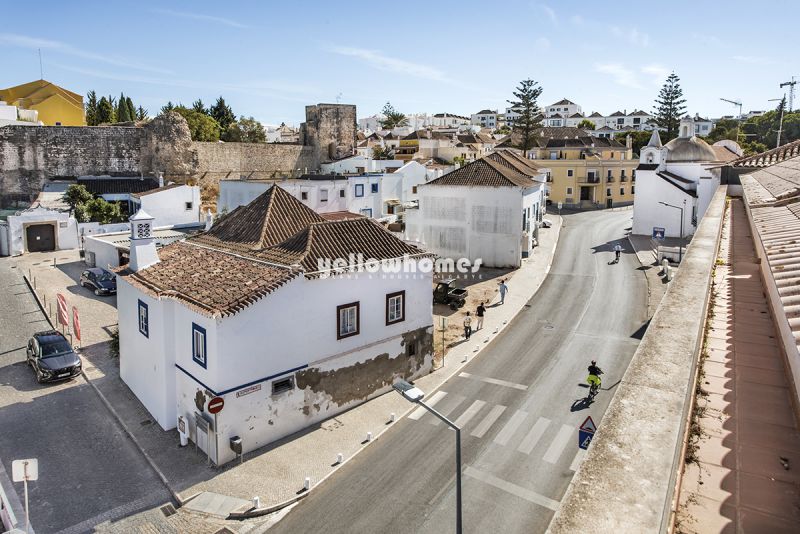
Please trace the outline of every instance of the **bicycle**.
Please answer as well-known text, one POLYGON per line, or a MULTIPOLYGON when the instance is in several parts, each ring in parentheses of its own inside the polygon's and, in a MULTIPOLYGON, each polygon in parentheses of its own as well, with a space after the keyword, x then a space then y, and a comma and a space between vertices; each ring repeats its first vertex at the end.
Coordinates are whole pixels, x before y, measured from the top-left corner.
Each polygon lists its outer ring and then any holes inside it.
POLYGON ((601 384, 601 380, 598 375, 590 374, 587 378, 587 382, 589 385, 589 392, 587 398, 590 401, 592 401, 599 391, 601 384))

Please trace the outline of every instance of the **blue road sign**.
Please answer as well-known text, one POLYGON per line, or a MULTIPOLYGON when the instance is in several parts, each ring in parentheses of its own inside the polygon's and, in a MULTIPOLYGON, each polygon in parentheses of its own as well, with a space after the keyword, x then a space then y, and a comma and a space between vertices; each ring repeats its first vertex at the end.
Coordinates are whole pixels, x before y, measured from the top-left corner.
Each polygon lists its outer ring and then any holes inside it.
POLYGON ((579 447, 582 449, 588 449, 589 444, 590 444, 593 437, 594 433, 581 429, 579 431, 579 447))
POLYGON ((653 227, 652 236, 653 239, 661 240, 665 239, 665 228, 659 227, 653 227))

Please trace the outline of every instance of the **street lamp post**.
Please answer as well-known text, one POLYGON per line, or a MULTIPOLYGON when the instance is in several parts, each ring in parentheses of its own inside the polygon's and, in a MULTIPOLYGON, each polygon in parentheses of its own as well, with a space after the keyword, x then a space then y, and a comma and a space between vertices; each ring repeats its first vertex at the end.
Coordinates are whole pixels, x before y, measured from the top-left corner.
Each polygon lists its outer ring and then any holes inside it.
POLYGON ((456 534, 462 534, 462 470, 461 447, 461 429, 443 415, 430 406, 423 402, 424 392, 410 383, 404 380, 399 380, 393 384, 393 388, 400 393, 403 397, 412 402, 420 405, 455 431, 456 437, 456 534))
POLYGON ((785 100, 785 93, 784 97, 780 99, 770 99, 767 101, 776 101, 783 102, 783 105, 781 105, 781 112, 779 122, 779 128, 777 134, 777 139, 776 148, 780 147, 781 144, 782 126, 784 116, 785 100))
POLYGON ((679 255, 679 263, 681 263, 682 259, 683 238, 684 232, 684 210, 686 202, 684 198, 683 203, 683 207, 670 204, 660 201, 659 204, 680 210, 680 232, 679 255))

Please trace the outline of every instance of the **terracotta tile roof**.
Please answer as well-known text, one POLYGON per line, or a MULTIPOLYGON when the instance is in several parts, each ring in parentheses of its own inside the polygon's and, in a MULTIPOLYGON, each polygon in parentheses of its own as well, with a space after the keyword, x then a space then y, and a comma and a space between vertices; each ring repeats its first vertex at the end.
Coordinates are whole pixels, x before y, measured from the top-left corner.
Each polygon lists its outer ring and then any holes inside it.
POLYGON ((490 158, 481 158, 470 163, 425 184, 422 184, 418 187, 441 186, 497 187, 531 187, 536 183, 529 177, 516 170, 508 163, 500 163, 490 158))
POLYGON ((766 204, 784 200, 800 195, 800 155, 791 159, 755 171, 740 178, 750 205, 766 204))
POLYGON ((766 167, 800 155, 800 139, 783 145, 777 148, 753 155, 740 158, 735 160, 730 163, 731 166, 739 168, 745 167, 766 167))
POLYGON ((352 219, 363 218, 363 216, 359 214, 354 213, 347 211, 338 211, 334 212, 320 213, 321 217, 327 221, 334 221, 348 219, 352 219))
POLYGON ((739 156, 728 148, 724 146, 714 145, 710 145, 715 154, 717 162, 724 162, 726 163, 737 159, 739 156))
POLYGON ((199 313, 210 316, 224 316, 231 315, 247 307, 283 285, 301 273, 287 268, 269 265, 210 248, 196 245, 186 242, 177 242, 159 250, 160 262, 139 272, 132 272, 124 268, 118 272, 134 286, 155 297, 169 297, 184 303, 199 313))
POLYGON ((158 180, 151 177, 144 178, 134 177, 117 178, 111 177, 106 178, 80 177, 77 180, 78 184, 83 185, 91 193, 96 195, 111 194, 141 193, 150 190, 158 188, 158 180))
POLYGON ((280 187, 274 185, 247 205, 238 207, 213 226, 210 231, 191 239, 197 243, 244 253, 263 249, 282 242, 314 222, 320 222, 324 220, 321 216, 303 204, 286 191, 280 187))
POLYGON ((160 192, 172 189, 186 185, 186 184, 173 183, 160 187, 139 193, 132 193, 131 196, 138 198, 160 192))
POLYGON ((590 116, 589 114, 589 118, 603 118, 604 116, 598 112, 594 111, 590 116))
POLYGON ((318 260, 333 260, 340 258, 350 261, 351 254, 355 257, 361 254, 364 260, 386 260, 408 256, 426 255, 424 251, 394 236, 375 220, 364 217, 353 219, 346 219, 313 224, 284 242, 258 253, 258 257, 267 261, 288 265, 300 264, 308 276, 319 271, 318 260))
POLYGON ((567 99, 563 99, 553 104, 551 104, 551 106, 566 105, 574 105, 574 102, 571 101, 567 99))
POLYGON ((485 159, 490 159, 502 165, 509 167, 515 171, 528 177, 533 179, 535 176, 539 176, 541 173, 532 161, 520 155, 513 150, 505 149, 501 149, 486 156, 485 159))
POLYGON ((318 260, 342 258, 349 261, 351 253, 357 258, 383 260, 428 254, 396 237, 381 226, 377 221, 354 214, 328 214, 340 220, 326 220, 279 187, 275 185, 248 205, 236 209, 204 234, 159 249, 160 262, 137 272, 120 269, 119 274, 144 291, 155 296, 173 298, 206 315, 221 316, 234 314, 270 293, 304 271, 307 277, 317 276, 318 260), (292 268, 297 263, 303 270, 292 268))

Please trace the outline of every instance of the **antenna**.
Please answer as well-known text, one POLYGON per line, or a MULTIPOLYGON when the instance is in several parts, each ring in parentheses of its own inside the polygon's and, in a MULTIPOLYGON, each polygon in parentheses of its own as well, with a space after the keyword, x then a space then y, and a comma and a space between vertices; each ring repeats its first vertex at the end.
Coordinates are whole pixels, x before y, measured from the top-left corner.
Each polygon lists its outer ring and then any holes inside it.
POLYGON ((39 47, 38 51, 40 67, 40 80, 43 80, 43 75, 42 56, 41 50, 39 47))
POLYGON ((780 88, 787 86, 789 86, 789 91, 788 102, 789 112, 791 113, 793 109, 793 104, 795 88, 796 83, 795 76, 792 76, 790 81, 785 82, 780 84, 780 88))
POLYGON ((339 92, 336 97, 336 103, 339 104, 342 97, 342 93, 340 92, 339 92))
POLYGON ((743 116, 742 111, 742 103, 740 100, 736 100, 736 101, 723 98, 720 98, 720 100, 727 102, 736 106, 738 106, 739 110, 739 116, 737 122, 737 127, 736 142, 738 143, 739 139, 740 131, 742 116, 743 116))

